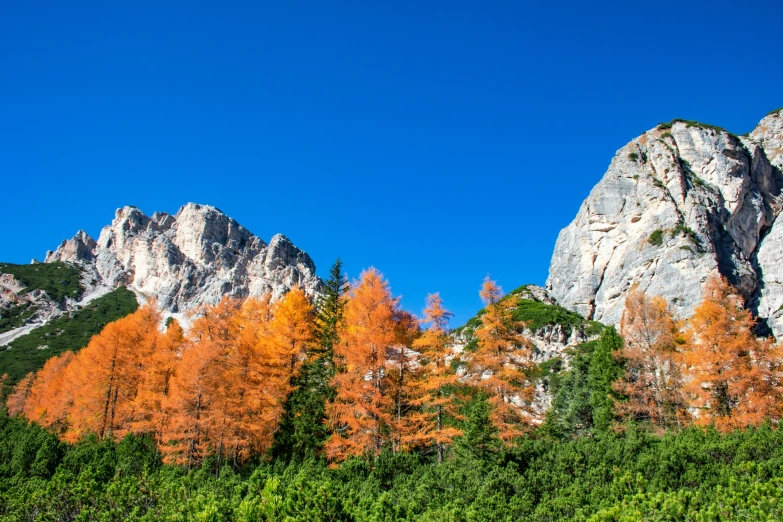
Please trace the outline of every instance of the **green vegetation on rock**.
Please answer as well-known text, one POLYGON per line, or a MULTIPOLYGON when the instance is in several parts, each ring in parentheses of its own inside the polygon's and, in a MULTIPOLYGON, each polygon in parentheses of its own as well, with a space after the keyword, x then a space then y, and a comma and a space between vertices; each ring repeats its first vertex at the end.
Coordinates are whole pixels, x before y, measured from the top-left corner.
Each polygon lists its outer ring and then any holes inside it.
POLYGON ((80 297, 83 291, 80 285, 81 270, 78 266, 61 262, 38 263, 23 265, 0 263, 0 273, 10 274, 25 287, 22 293, 26 293, 36 290, 43 290, 54 302, 60 302, 66 297, 76 299, 80 297))
POLYGON ((649 243, 654 246, 661 246, 663 242, 663 236, 664 238, 663 230, 659 229, 652 232, 649 237, 648 240, 649 243))
MULTIPOLYGON (((515 299, 513 316, 514 320, 523 322, 529 330, 536 331, 546 326, 561 325, 566 333, 570 334, 575 329, 581 330, 588 336, 598 335, 604 327, 601 323, 587 320, 580 315, 570 311, 558 305, 552 305, 534 299, 529 293, 529 285, 523 285, 509 292, 506 299, 515 299)), ((467 321, 466 324, 453 330, 456 335, 465 334, 471 338, 473 331, 481 325, 481 316, 485 313, 484 309, 477 311, 477 315, 467 321)))
POLYGON ((21 326, 31 317, 33 316, 37 308, 28 302, 17 305, 13 305, 6 308, 0 308, 0 333, 3 333, 21 326))
POLYGON ((100 332, 105 325, 135 311, 138 307, 135 296, 131 291, 121 287, 93 301, 82 309, 60 317, 12 341, 0 354, 0 375, 8 374, 7 384, 14 384, 24 377, 27 373, 41 368, 47 359, 69 350, 76 351, 86 346, 92 336, 100 332))
POLYGON ((703 123, 693 120, 688 120, 676 118, 666 123, 659 123, 658 128, 662 130, 671 129, 675 123, 685 123, 687 128, 693 127, 697 127, 705 129, 712 130, 718 132, 724 132, 730 135, 734 136, 735 135, 721 127, 713 125, 703 123))

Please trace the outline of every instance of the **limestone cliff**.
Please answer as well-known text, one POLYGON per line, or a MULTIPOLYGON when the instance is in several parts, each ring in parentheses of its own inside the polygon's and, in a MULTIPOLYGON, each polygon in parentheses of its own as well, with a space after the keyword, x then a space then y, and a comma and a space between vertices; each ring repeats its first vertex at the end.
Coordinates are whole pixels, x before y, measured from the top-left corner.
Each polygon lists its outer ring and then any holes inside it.
POLYGON ((779 112, 765 117, 749 136, 735 136, 719 128, 691 122, 677 121, 659 126, 638 137, 617 152, 607 172, 585 200, 573 222, 560 232, 552 258, 547 289, 560 305, 592 319, 615 325, 619 322, 626 293, 633 285, 666 298, 681 317, 688 317, 701 299, 702 284, 712 273, 720 273, 741 290, 752 309, 768 322, 777 336, 783 335, 783 318, 779 309, 783 303, 783 268, 779 267, 783 250, 783 225, 775 221, 780 212, 783 187, 783 120, 779 112))
POLYGON ((81 230, 71 239, 64 241, 56 251, 47 253, 46 262, 61 261, 79 264, 87 275, 87 284, 93 288, 127 286, 143 299, 155 298, 162 309, 172 313, 190 310, 204 303, 215 303, 225 296, 258 296, 268 293, 278 297, 294 286, 301 286, 311 295, 320 292, 322 282, 315 274, 315 266, 309 256, 283 235, 275 235, 268 244, 214 207, 189 203, 181 208, 175 215, 156 213, 149 217, 133 206, 118 209, 112 224, 105 227, 96 242, 81 230))

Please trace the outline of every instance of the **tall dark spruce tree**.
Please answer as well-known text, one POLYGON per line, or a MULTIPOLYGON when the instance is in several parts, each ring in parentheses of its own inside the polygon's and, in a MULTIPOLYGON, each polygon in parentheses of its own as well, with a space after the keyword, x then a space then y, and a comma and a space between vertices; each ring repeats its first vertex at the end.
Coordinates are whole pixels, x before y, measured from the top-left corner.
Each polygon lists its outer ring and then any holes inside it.
POLYGON ((617 395, 611 384, 622 375, 622 368, 615 358, 614 353, 623 347, 623 341, 614 327, 610 326, 603 330, 590 362, 588 380, 591 391, 590 402, 593 409, 593 422, 595 430, 599 432, 604 432, 610 429, 614 421, 614 402, 617 395))
POLYGON ((288 460, 301 460, 319 453, 330 433, 326 426, 325 403, 335 395, 330 383, 334 373, 333 348, 338 340, 338 328, 342 321, 348 282, 342 270, 342 261, 338 258, 330 269, 330 278, 325 282, 323 294, 316 303, 316 341, 308 350, 308 357, 294 382, 295 388, 287 402, 285 410, 272 450, 272 456, 288 460))

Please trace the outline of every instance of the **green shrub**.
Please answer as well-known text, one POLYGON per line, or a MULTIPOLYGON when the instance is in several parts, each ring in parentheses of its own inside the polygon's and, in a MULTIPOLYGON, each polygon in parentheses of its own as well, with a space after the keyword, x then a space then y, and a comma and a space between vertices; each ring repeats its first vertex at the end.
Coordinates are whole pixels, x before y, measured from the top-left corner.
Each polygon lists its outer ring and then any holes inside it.
POLYGON ((628 157, 631 161, 636 162, 638 159, 638 154, 634 152, 632 152, 628 154, 628 157))
POLYGON ((663 236, 664 238, 663 230, 659 229, 651 233, 648 239, 649 243, 654 246, 661 246, 663 242, 663 236))

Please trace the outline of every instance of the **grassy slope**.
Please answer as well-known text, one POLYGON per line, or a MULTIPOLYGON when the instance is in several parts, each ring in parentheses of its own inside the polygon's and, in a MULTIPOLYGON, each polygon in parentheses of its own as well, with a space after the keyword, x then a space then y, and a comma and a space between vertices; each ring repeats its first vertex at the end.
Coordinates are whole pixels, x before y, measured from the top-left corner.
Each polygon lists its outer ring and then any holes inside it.
POLYGON ((81 295, 83 290, 80 285, 81 272, 78 266, 59 262, 42 263, 23 265, 0 263, 0 273, 13 275, 21 284, 25 286, 24 293, 39 289, 44 291, 53 301, 58 302, 66 297, 77 298, 81 295))
MULTIPOLYGON (((61 302, 65 297, 76 298, 80 297, 83 291, 80 285, 81 270, 76 266, 59 262, 22 265, 0 263, 0 273, 10 274, 25 287, 21 293, 25 293, 37 290, 43 290, 54 302, 61 302)), ((0 309, 0 334, 21 326, 35 314, 36 307, 27 303, 0 309)))
POLYGON ((65 315, 12 341, 7 350, 0 352, 0 374, 8 373, 8 384, 15 384, 29 372, 40 369, 47 359, 68 350, 76 351, 86 346, 92 336, 98 333, 107 324, 135 311, 138 307, 134 294, 123 287, 94 300, 84 308, 69 315, 65 315), (40 349, 44 345, 47 349, 40 349))

